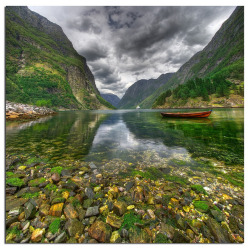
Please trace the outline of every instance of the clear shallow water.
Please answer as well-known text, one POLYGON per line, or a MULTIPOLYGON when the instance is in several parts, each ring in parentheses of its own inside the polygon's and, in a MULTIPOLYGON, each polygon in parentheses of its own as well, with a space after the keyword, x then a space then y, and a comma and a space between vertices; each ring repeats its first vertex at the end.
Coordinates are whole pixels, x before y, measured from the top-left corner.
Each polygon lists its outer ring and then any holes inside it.
MULTIPOLYGON (((229 165, 243 165, 244 145, 244 109, 214 109, 209 118, 203 119, 190 119, 162 118, 159 110, 126 110, 104 111, 85 111, 61 112, 55 116, 38 120, 23 124, 11 123, 6 123, 6 155, 22 155, 32 157, 39 157, 46 158, 51 161, 68 160, 92 161, 99 166, 111 160, 121 160, 129 163, 156 164, 163 164, 169 162, 169 160, 181 160, 190 161, 192 157, 209 158, 221 161, 229 165)), ((199 110, 188 110, 191 112, 199 110)))

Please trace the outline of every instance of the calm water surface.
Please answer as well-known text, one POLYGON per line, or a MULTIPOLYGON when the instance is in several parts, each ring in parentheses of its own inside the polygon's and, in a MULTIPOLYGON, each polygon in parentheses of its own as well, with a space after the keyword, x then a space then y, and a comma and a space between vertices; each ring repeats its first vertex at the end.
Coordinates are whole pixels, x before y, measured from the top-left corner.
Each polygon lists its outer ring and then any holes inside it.
POLYGON ((172 163, 176 160, 189 161, 193 158, 208 158, 220 161, 230 165, 243 165, 244 145, 244 109, 214 109, 209 118, 201 119, 190 119, 162 118, 159 110, 125 110, 103 111, 82 111, 60 112, 58 115, 23 124, 11 123, 6 123, 6 154, 30 156, 46 158, 51 161, 68 160, 92 161, 97 165, 102 165, 112 160, 121 160, 129 163, 146 164, 157 164, 172 163))

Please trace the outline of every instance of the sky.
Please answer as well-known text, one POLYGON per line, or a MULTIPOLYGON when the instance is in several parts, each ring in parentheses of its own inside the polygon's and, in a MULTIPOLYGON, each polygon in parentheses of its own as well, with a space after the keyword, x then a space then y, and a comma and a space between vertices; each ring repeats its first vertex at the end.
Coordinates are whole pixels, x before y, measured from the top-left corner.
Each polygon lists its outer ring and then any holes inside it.
POLYGON ((197 52, 203 49, 209 42, 225 20, 229 17, 235 8, 235 6, 218 6, 214 7, 210 6, 159 6, 155 7, 135 6, 108 7, 94 6, 74 6, 70 7, 56 6, 29 6, 30 9, 45 17, 49 20, 61 26, 64 32, 72 43, 77 52, 85 57, 90 68, 95 78, 96 84, 101 93, 112 93, 121 98, 129 86, 141 79, 157 78, 162 74, 175 72, 197 52))

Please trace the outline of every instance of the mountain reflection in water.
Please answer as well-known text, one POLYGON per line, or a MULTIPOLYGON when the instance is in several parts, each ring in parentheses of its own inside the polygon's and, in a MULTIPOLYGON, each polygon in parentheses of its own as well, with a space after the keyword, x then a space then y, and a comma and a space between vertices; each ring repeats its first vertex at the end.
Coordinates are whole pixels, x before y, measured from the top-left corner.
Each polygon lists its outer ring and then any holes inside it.
POLYGON ((104 111, 85 111, 61 112, 56 116, 26 125, 22 124, 14 126, 10 123, 6 123, 6 154, 17 154, 42 156, 46 156, 51 160, 60 160, 65 159, 76 160, 93 161, 98 164, 114 159, 129 160, 133 157, 133 162, 140 162, 146 157, 150 158, 152 163, 164 159, 176 158, 179 160, 190 160, 191 157, 199 157, 214 158, 225 162, 229 164, 238 164, 243 165, 244 145, 244 109, 215 109, 208 119, 174 119, 162 118, 159 110, 126 110, 104 111))

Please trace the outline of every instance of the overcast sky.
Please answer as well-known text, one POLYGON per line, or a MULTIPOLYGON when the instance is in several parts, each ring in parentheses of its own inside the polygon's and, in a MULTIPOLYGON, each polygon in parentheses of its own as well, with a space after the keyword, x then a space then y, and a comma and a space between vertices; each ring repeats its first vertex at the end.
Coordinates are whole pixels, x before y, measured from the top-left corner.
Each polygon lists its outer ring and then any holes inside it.
POLYGON ((233 11, 236 7, 192 7, 194 6, 184 7, 165 6, 163 7, 145 7, 141 6, 135 7, 100 7, 96 6, 92 7, 67 7, 38 6, 29 8, 45 17, 51 21, 61 26, 65 33, 73 44, 78 53, 85 57, 90 68, 95 77, 97 87, 101 93, 113 93, 122 97, 128 87, 138 80, 143 79, 157 78, 163 73, 175 72, 197 52, 203 49, 212 38, 216 32, 233 11))

